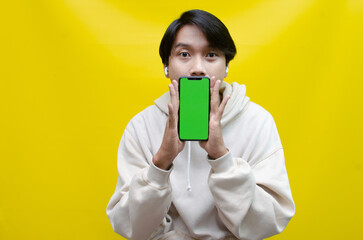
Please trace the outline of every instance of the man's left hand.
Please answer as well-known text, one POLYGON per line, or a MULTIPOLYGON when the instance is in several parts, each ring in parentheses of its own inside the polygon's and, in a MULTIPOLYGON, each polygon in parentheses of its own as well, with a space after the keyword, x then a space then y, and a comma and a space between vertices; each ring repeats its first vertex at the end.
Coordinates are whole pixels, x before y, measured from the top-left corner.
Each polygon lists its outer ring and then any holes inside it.
MULTIPOLYGON (((210 158, 216 159, 226 154, 228 151, 224 144, 222 133, 221 122, 222 115, 226 105, 230 97, 229 95, 225 96, 221 102, 219 94, 219 88, 222 81, 221 80, 217 80, 210 90, 211 90, 211 104, 209 127, 209 137, 207 141, 200 141, 199 143, 202 148, 206 150, 210 158)), ((214 83, 215 77, 212 77, 210 82, 214 83)))

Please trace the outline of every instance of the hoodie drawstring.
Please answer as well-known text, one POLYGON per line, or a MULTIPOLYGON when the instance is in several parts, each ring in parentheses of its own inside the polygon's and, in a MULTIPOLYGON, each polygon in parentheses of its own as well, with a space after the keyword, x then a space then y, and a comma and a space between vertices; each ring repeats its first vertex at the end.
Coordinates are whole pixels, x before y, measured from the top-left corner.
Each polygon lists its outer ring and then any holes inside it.
POLYGON ((187 170, 187 191, 191 192, 190 191, 192 190, 190 182, 190 169, 191 153, 191 142, 189 141, 187 141, 188 147, 188 155, 187 170))

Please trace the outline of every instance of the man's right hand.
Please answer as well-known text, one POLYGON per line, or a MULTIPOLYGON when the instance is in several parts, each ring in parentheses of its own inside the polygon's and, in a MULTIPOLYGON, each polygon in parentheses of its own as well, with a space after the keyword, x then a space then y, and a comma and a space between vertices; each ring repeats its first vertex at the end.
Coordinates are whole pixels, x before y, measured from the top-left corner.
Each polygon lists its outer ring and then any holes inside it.
POLYGON ((170 168, 174 159, 184 148, 185 142, 180 141, 178 133, 178 121, 179 99, 178 82, 174 79, 171 84, 169 84, 170 95, 171 103, 168 104, 169 114, 163 139, 162 143, 157 153, 154 155, 153 160, 154 165, 162 169, 166 170, 170 168))

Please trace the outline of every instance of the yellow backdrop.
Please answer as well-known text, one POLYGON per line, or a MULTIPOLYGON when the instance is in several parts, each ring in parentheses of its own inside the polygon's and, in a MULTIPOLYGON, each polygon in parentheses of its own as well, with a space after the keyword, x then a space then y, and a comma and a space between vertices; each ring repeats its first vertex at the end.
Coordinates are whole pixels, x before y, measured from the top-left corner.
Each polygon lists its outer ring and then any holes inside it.
POLYGON ((168 89, 158 51, 160 40, 169 23, 186 10, 198 8, 212 12, 226 24, 236 44, 238 52, 235 60, 231 62, 229 75, 226 81, 244 83, 251 100, 263 106, 274 116, 286 154, 286 164, 297 211, 285 231, 271 239, 357 239, 362 236, 361 221, 363 212, 362 173, 363 146, 362 111, 363 2, 359 0, 333 1, 293 0, 201 1, 195 0, 173 1, 69 0, 40 0, 36 1, 9 1, 1 6, 0 131, 0 239, 121 239, 113 231, 105 213, 106 206, 114 190, 117 178, 116 157, 119 140, 128 121, 168 89))

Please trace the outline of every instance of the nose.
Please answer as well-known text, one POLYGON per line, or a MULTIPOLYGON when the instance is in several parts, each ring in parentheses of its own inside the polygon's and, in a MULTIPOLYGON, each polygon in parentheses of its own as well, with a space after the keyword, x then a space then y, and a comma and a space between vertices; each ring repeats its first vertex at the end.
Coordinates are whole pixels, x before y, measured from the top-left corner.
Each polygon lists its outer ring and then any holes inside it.
POLYGON ((190 69, 190 76, 206 76, 206 71, 203 63, 203 59, 201 57, 197 57, 193 59, 192 65, 190 69))

